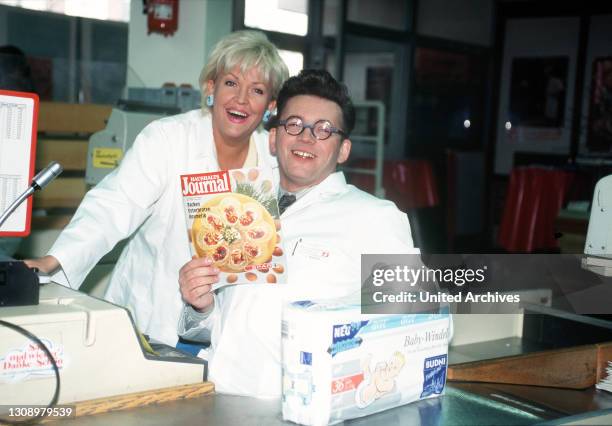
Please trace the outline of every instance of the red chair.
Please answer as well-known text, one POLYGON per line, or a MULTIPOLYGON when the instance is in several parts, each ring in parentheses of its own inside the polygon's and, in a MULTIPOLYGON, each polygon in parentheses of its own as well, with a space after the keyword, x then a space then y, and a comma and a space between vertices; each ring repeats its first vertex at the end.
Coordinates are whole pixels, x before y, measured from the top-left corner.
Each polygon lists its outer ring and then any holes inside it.
MULTIPOLYGON (((395 203, 400 210, 407 212, 411 209, 435 206, 439 204, 438 192, 431 164, 424 160, 386 160, 383 167, 383 186, 385 190, 385 197, 395 203)), ((351 183, 366 192, 374 194, 374 177, 370 175, 354 173, 349 173, 351 183)), ((369 159, 359 159, 351 162, 351 167, 373 169, 376 161, 369 159)))
MULTIPOLYGON (((383 171, 383 186, 385 190, 385 198, 394 202, 401 211, 407 213, 411 226, 413 240, 416 246, 427 250, 432 243, 431 233, 422 216, 431 216, 431 208, 439 205, 439 196, 431 164, 427 161, 421 160, 389 160, 384 162, 383 171), (425 215, 420 213, 427 211, 425 215)), ((375 189, 374 176, 365 174, 349 173, 351 183, 363 190, 373 194, 375 189)), ((351 163, 351 167, 373 169, 375 164, 375 160, 365 159, 358 159, 351 163)))
POLYGON ((548 169, 535 167, 515 168, 511 174, 503 213, 498 236, 498 245, 509 252, 532 252, 536 250, 555 250, 559 248, 555 233, 554 222, 565 200, 573 178, 573 173, 561 170, 548 169))

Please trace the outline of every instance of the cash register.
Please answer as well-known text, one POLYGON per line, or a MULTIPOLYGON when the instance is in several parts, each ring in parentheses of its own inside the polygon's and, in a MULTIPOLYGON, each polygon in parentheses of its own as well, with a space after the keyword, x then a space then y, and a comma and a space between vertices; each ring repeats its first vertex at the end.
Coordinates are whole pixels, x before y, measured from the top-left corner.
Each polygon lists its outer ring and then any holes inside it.
MULTIPOLYGON (((54 283, 40 285, 37 303, 28 305, 0 307, 0 396, 3 405, 45 405, 51 400, 57 385, 56 366, 61 384, 58 403, 64 404, 93 399, 188 384, 202 383, 207 378, 207 365, 205 361, 164 345, 153 342, 151 346, 138 334, 129 312, 125 308, 54 283), (31 338, 16 330, 24 329, 43 342, 53 357, 53 362, 31 338), (10 328, 3 323, 11 324, 10 328)), ((9 276, 4 274, 4 285, 11 285, 9 276)))

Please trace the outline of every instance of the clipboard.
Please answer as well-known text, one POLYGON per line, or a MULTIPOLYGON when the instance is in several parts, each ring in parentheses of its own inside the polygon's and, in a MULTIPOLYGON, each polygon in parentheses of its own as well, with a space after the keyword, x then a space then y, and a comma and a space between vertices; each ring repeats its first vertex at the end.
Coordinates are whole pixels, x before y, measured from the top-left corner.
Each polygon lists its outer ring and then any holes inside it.
MULTIPOLYGON (((34 175, 39 103, 38 94, 4 90, 0 90, 0 214, 5 211, 18 196, 28 189, 34 175)), ((31 223, 32 197, 28 197, 27 201, 21 204, 0 228, 0 237, 14 236, 21 237, 29 235, 31 223)))

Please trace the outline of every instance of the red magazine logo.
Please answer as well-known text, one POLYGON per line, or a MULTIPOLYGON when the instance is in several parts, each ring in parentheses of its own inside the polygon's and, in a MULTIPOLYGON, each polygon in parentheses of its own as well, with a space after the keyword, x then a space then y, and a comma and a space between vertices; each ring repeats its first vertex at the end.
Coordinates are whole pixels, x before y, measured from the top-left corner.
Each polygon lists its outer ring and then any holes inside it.
POLYGON ((181 175, 182 196, 189 196, 222 193, 231 191, 228 171, 220 171, 218 172, 188 175, 181 175))

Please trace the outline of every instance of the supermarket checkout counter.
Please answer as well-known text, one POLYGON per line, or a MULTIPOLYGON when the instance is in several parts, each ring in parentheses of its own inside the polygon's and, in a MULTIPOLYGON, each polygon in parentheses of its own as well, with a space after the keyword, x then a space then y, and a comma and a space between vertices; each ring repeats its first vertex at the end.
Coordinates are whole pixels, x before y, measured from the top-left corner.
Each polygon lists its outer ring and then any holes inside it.
MULTIPOLYGON (((564 412, 549 408, 544 403, 535 403, 524 396, 526 392, 538 394, 538 389, 534 390, 524 386, 507 387, 478 384, 460 384, 448 383, 445 395, 438 398, 419 401, 380 413, 344 422, 344 424, 376 426, 425 425, 472 425, 476 424, 497 425, 563 424, 612 424, 612 396, 592 389, 587 391, 546 390, 549 399, 567 400, 568 410, 564 412), (579 406, 590 407, 589 411, 571 412, 580 410, 579 406)), ((131 425, 137 426, 179 424, 220 425, 276 425, 295 424, 290 422, 283 422, 280 408, 282 403, 278 400, 261 400, 253 398, 224 395, 211 395, 193 399, 168 402, 163 404, 61 421, 57 423, 82 426, 131 425)))
MULTIPOLYGON (((504 384, 467 382, 448 382, 445 395, 437 398, 420 401, 376 414, 345 422, 356 425, 454 424, 521 425, 544 424, 612 424, 612 394, 590 387, 583 390, 504 384)), ((71 425, 151 425, 184 424, 221 425, 260 425, 293 424, 282 420, 280 401, 214 394, 188 399, 174 400, 152 405, 93 415, 81 416, 67 420, 59 420, 59 425, 69 421, 71 425)), ((502 315, 497 319, 508 322, 518 321, 523 329, 516 335, 483 342, 468 343, 452 346, 449 352, 450 364, 512 356, 555 349, 562 343, 559 339, 544 339, 541 333, 543 328, 553 331, 573 330, 572 334, 585 335, 584 329, 596 330, 597 340, 605 341, 612 331, 612 320, 577 315, 551 306, 531 306, 532 311, 525 315, 502 315)), ((457 319, 462 328, 484 322, 481 314, 469 314, 457 319)), ((66 289, 72 300, 64 300, 64 304, 78 300, 82 306, 87 297, 66 289)), ((54 291, 65 291, 43 286, 43 305, 49 302, 54 291)), ((200 380, 201 374, 191 370, 191 378, 200 380)), ((500 323, 498 328, 512 329, 516 324, 507 327, 500 323)), ((92 388, 93 381, 86 381, 85 386, 92 388)), ((71 386, 67 380, 64 385, 71 386)))

